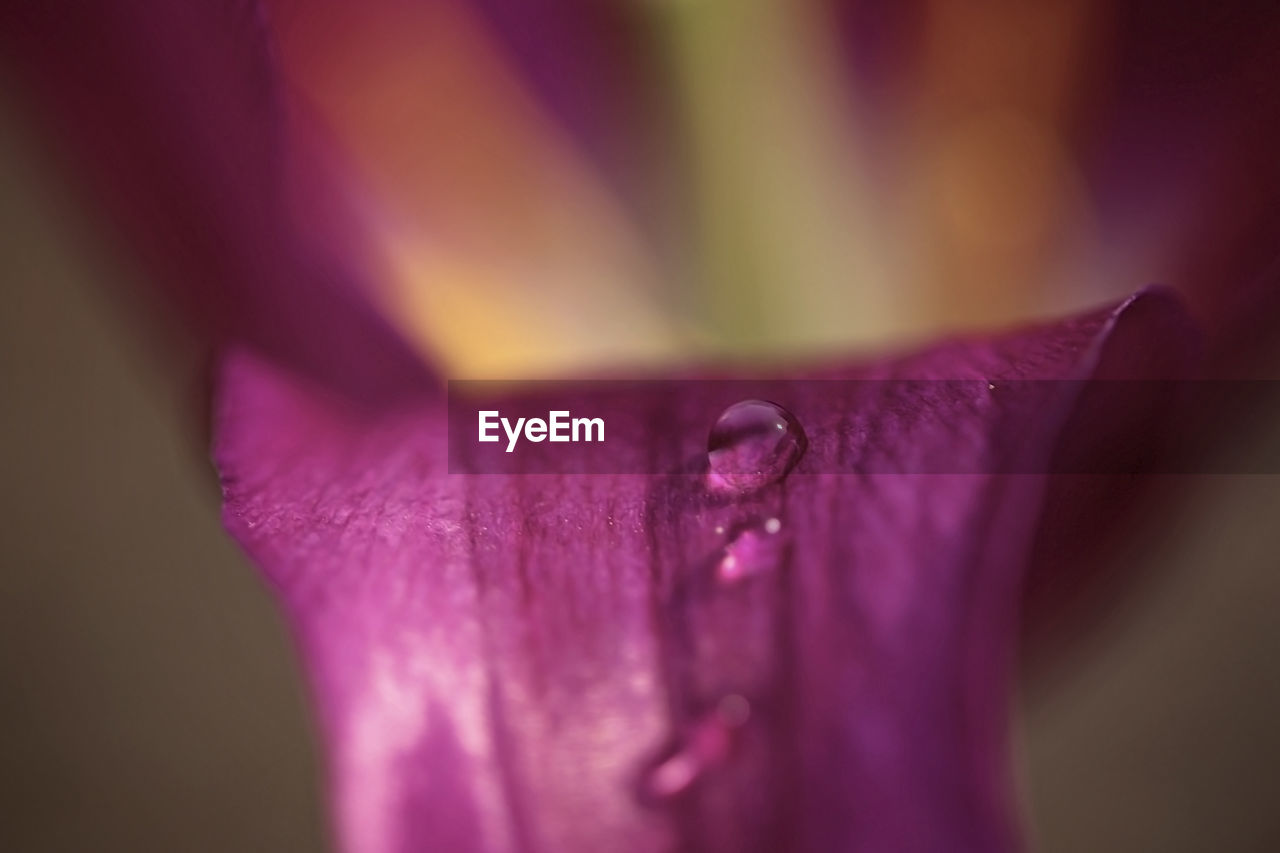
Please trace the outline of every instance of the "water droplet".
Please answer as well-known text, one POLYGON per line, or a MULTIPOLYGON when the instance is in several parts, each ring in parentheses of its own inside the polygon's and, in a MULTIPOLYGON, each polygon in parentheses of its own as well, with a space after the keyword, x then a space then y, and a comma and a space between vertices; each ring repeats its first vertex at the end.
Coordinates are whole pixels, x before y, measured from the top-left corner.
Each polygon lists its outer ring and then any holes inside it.
POLYGON ((773 403, 757 400, 747 400, 732 405, 722 413, 712 428, 708 439, 709 485, 714 489, 739 493, 755 490, 783 478, 803 455, 807 442, 800 424, 790 412, 773 403))
POLYGON ((643 778, 642 791, 645 797, 656 800, 664 800, 680 795, 691 787, 704 773, 726 761, 732 752, 737 730, 750 719, 750 702, 739 694, 729 694, 721 698, 714 709, 691 726, 673 753, 652 767, 643 778))
POLYGON ((645 781, 645 792, 648 796, 658 799, 666 799, 677 795, 688 789, 705 769, 704 761, 693 750, 683 749, 657 765, 650 771, 645 781))
POLYGON ((738 532, 725 547, 716 568, 717 580, 722 583, 733 584, 774 569, 781 563, 787 538, 781 534, 782 526, 780 519, 770 518, 762 523, 745 528, 738 532))

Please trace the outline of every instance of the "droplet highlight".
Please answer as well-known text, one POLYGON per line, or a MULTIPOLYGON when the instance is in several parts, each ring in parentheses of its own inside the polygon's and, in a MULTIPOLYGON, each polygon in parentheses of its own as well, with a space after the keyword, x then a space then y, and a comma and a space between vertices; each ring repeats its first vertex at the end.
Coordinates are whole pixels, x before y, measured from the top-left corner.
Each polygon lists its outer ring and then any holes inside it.
POLYGON ((731 406, 722 413, 711 429, 708 440, 708 485, 716 491, 740 493, 753 491, 784 478, 801 458, 807 446, 807 439, 797 419, 780 405, 760 400, 745 400, 731 406))
POLYGON ((741 529, 724 548, 716 567, 716 580, 721 584, 732 585, 773 570, 781 564, 787 542, 780 519, 770 518, 761 523, 741 529))
POLYGON ((724 763, 732 753, 737 732, 750 719, 750 702, 740 695, 730 694, 723 697, 714 709, 691 726, 674 752, 651 768, 643 779, 642 795, 652 801, 664 801, 680 795, 691 788, 706 772, 724 763))

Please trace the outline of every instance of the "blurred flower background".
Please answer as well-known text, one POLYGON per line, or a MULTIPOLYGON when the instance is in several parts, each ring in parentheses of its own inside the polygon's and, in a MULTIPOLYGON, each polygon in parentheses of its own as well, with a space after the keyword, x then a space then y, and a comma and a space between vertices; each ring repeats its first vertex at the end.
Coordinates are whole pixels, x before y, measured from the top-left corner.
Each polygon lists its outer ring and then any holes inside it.
MULTIPOLYGON (((725 2, 721 0, 280 2, 215 4, 208 51, 265 39, 278 78, 245 68, 290 150, 288 204, 318 253, 350 274, 422 356, 451 378, 549 376, 713 358, 766 363, 905 347, 949 333, 997 328, 1089 307, 1157 280, 1179 288, 1216 345, 1212 362, 1233 375, 1275 376, 1276 236, 1280 213, 1280 17, 1269 3, 1200 6, 1141 2, 725 2)), ((4 470, 3 789, 14 814, 0 831, 0 848, 19 850, 311 850, 325 847, 312 738, 283 632, 257 577, 221 533, 199 433, 201 348, 153 306, 165 228, 124 222, 140 208, 126 189, 173 165, 126 148, 147 131, 123 126, 148 114, 116 111, 135 91, 75 75, 89 45, 141 57, 133 84, 151 80, 182 117, 226 118, 234 94, 186 80, 182 43, 164 29, 190 19, 126 5, 64 44, 62 13, 7 3, 0 91, 6 296, 3 320, 4 470)), ((1142 579, 1114 595, 1071 654, 1029 671, 1022 738, 1026 792, 1036 837, 1043 850, 1267 849, 1278 845, 1279 688, 1272 661, 1280 645, 1270 609, 1279 592, 1274 476, 1203 477, 1191 497, 1142 520, 1097 570, 1142 579)), ((212 124, 213 156, 231 188, 260 179, 233 157, 234 129, 212 124)), ((1274 450, 1275 406, 1235 437, 1232 454, 1274 450)), ((186 150, 180 133, 158 122, 156 151, 186 150)), ((210 190, 196 181, 186 190, 203 206, 210 190)), ((290 323, 288 302, 267 322, 290 323)))
POLYGON ((1246 272, 1204 262, 1252 238, 1276 185, 1268 131, 1275 131, 1275 23, 1265 9, 1177 10, 1162 4, 1018 3, 539 3, 518 10, 501 3, 380 3, 377 15, 336 3, 282 3, 273 15, 282 65, 305 105, 298 122, 317 122, 353 171, 351 207, 367 213, 368 252, 381 264, 389 315, 456 375, 501 377, 709 352, 772 356, 905 344, 942 333, 1068 313, 1157 281, 1181 286, 1204 304, 1246 272))

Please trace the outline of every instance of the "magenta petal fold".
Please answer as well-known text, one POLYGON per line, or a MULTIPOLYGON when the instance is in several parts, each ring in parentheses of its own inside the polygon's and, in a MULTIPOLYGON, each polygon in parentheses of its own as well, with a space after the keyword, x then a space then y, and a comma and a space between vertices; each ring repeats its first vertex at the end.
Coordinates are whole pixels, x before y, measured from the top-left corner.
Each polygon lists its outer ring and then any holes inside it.
MULTIPOLYGON (((460 475, 447 473, 445 405, 436 389, 396 406, 363 406, 244 351, 226 358, 216 410, 216 460, 224 481, 226 525, 278 590, 315 689, 340 847, 359 853, 396 853, 425 849, 493 851, 1009 850, 1021 843, 1010 776, 1007 720, 1022 584, 1047 478, 1044 474, 829 474, 852 453, 874 471, 927 469, 929 460, 945 459, 983 471, 1041 469, 1062 445, 1062 426, 1106 435, 1107 407, 1081 409, 1078 383, 1022 383, 1031 395, 999 397, 1002 380, 1145 376, 1153 365, 1172 363, 1184 345, 1185 318, 1173 299, 1158 290, 1133 297, 1117 308, 1012 335, 947 344, 912 356, 819 374, 860 379, 982 379, 911 396, 816 392, 848 385, 797 381, 786 404, 806 430, 810 447, 798 468, 782 482, 737 500, 713 494, 696 475, 460 475), (707 576, 727 530, 765 517, 782 519, 788 545, 770 571, 728 586, 707 576), (732 707, 735 725, 715 724, 732 707)), ((720 406, 692 384, 656 412, 600 412, 606 418, 647 418, 644 440, 621 450, 640 469, 653 448, 675 442, 697 455, 720 406)))

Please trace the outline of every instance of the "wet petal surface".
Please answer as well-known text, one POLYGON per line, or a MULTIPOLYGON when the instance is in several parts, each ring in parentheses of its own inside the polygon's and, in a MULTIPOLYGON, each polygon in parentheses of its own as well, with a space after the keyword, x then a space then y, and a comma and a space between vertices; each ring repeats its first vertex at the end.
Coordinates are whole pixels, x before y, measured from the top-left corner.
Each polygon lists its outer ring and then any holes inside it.
MULTIPOLYGON (((1046 478, 1035 474, 894 474, 881 471, 928 470, 928 459, 972 460, 976 471, 1029 470, 1053 454, 1080 398, 1073 383, 1026 383, 1039 397, 1000 398, 1000 381, 1125 374, 1114 362, 1141 353, 1177 352, 1185 322, 1172 299, 1157 291, 1087 317, 991 340, 958 342, 894 360, 811 374, 805 378, 988 379, 982 383, 883 384, 884 389, 934 388, 934 396, 902 392, 808 399, 804 390, 841 384, 795 382, 795 397, 782 401, 803 428, 809 444, 795 471, 749 494, 725 496, 684 471, 663 475, 448 474, 445 404, 431 387, 407 406, 364 408, 250 355, 233 355, 225 365, 218 408, 216 458, 224 480, 226 524, 275 584, 297 633, 318 700, 342 844, 351 851, 410 851, 430 842, 461 850, 743 850, 1010 849, 1019 843, 1008 768, 1007 714, 1021 584, 1046 478), (782 536, 765 570, 722 583, 723 555, 741 532, 782 536), (824 474, 850 453, 862 454, 872 475, 824 474)), ((619 451, 641 461, 659 445, 682 441, 705 459, 707 431, 725 403, 692 394, 668 401, 643 441, 619 451)), ((1108 412, 1099 408, 1079 430, 1101 426, 1108 412)))

